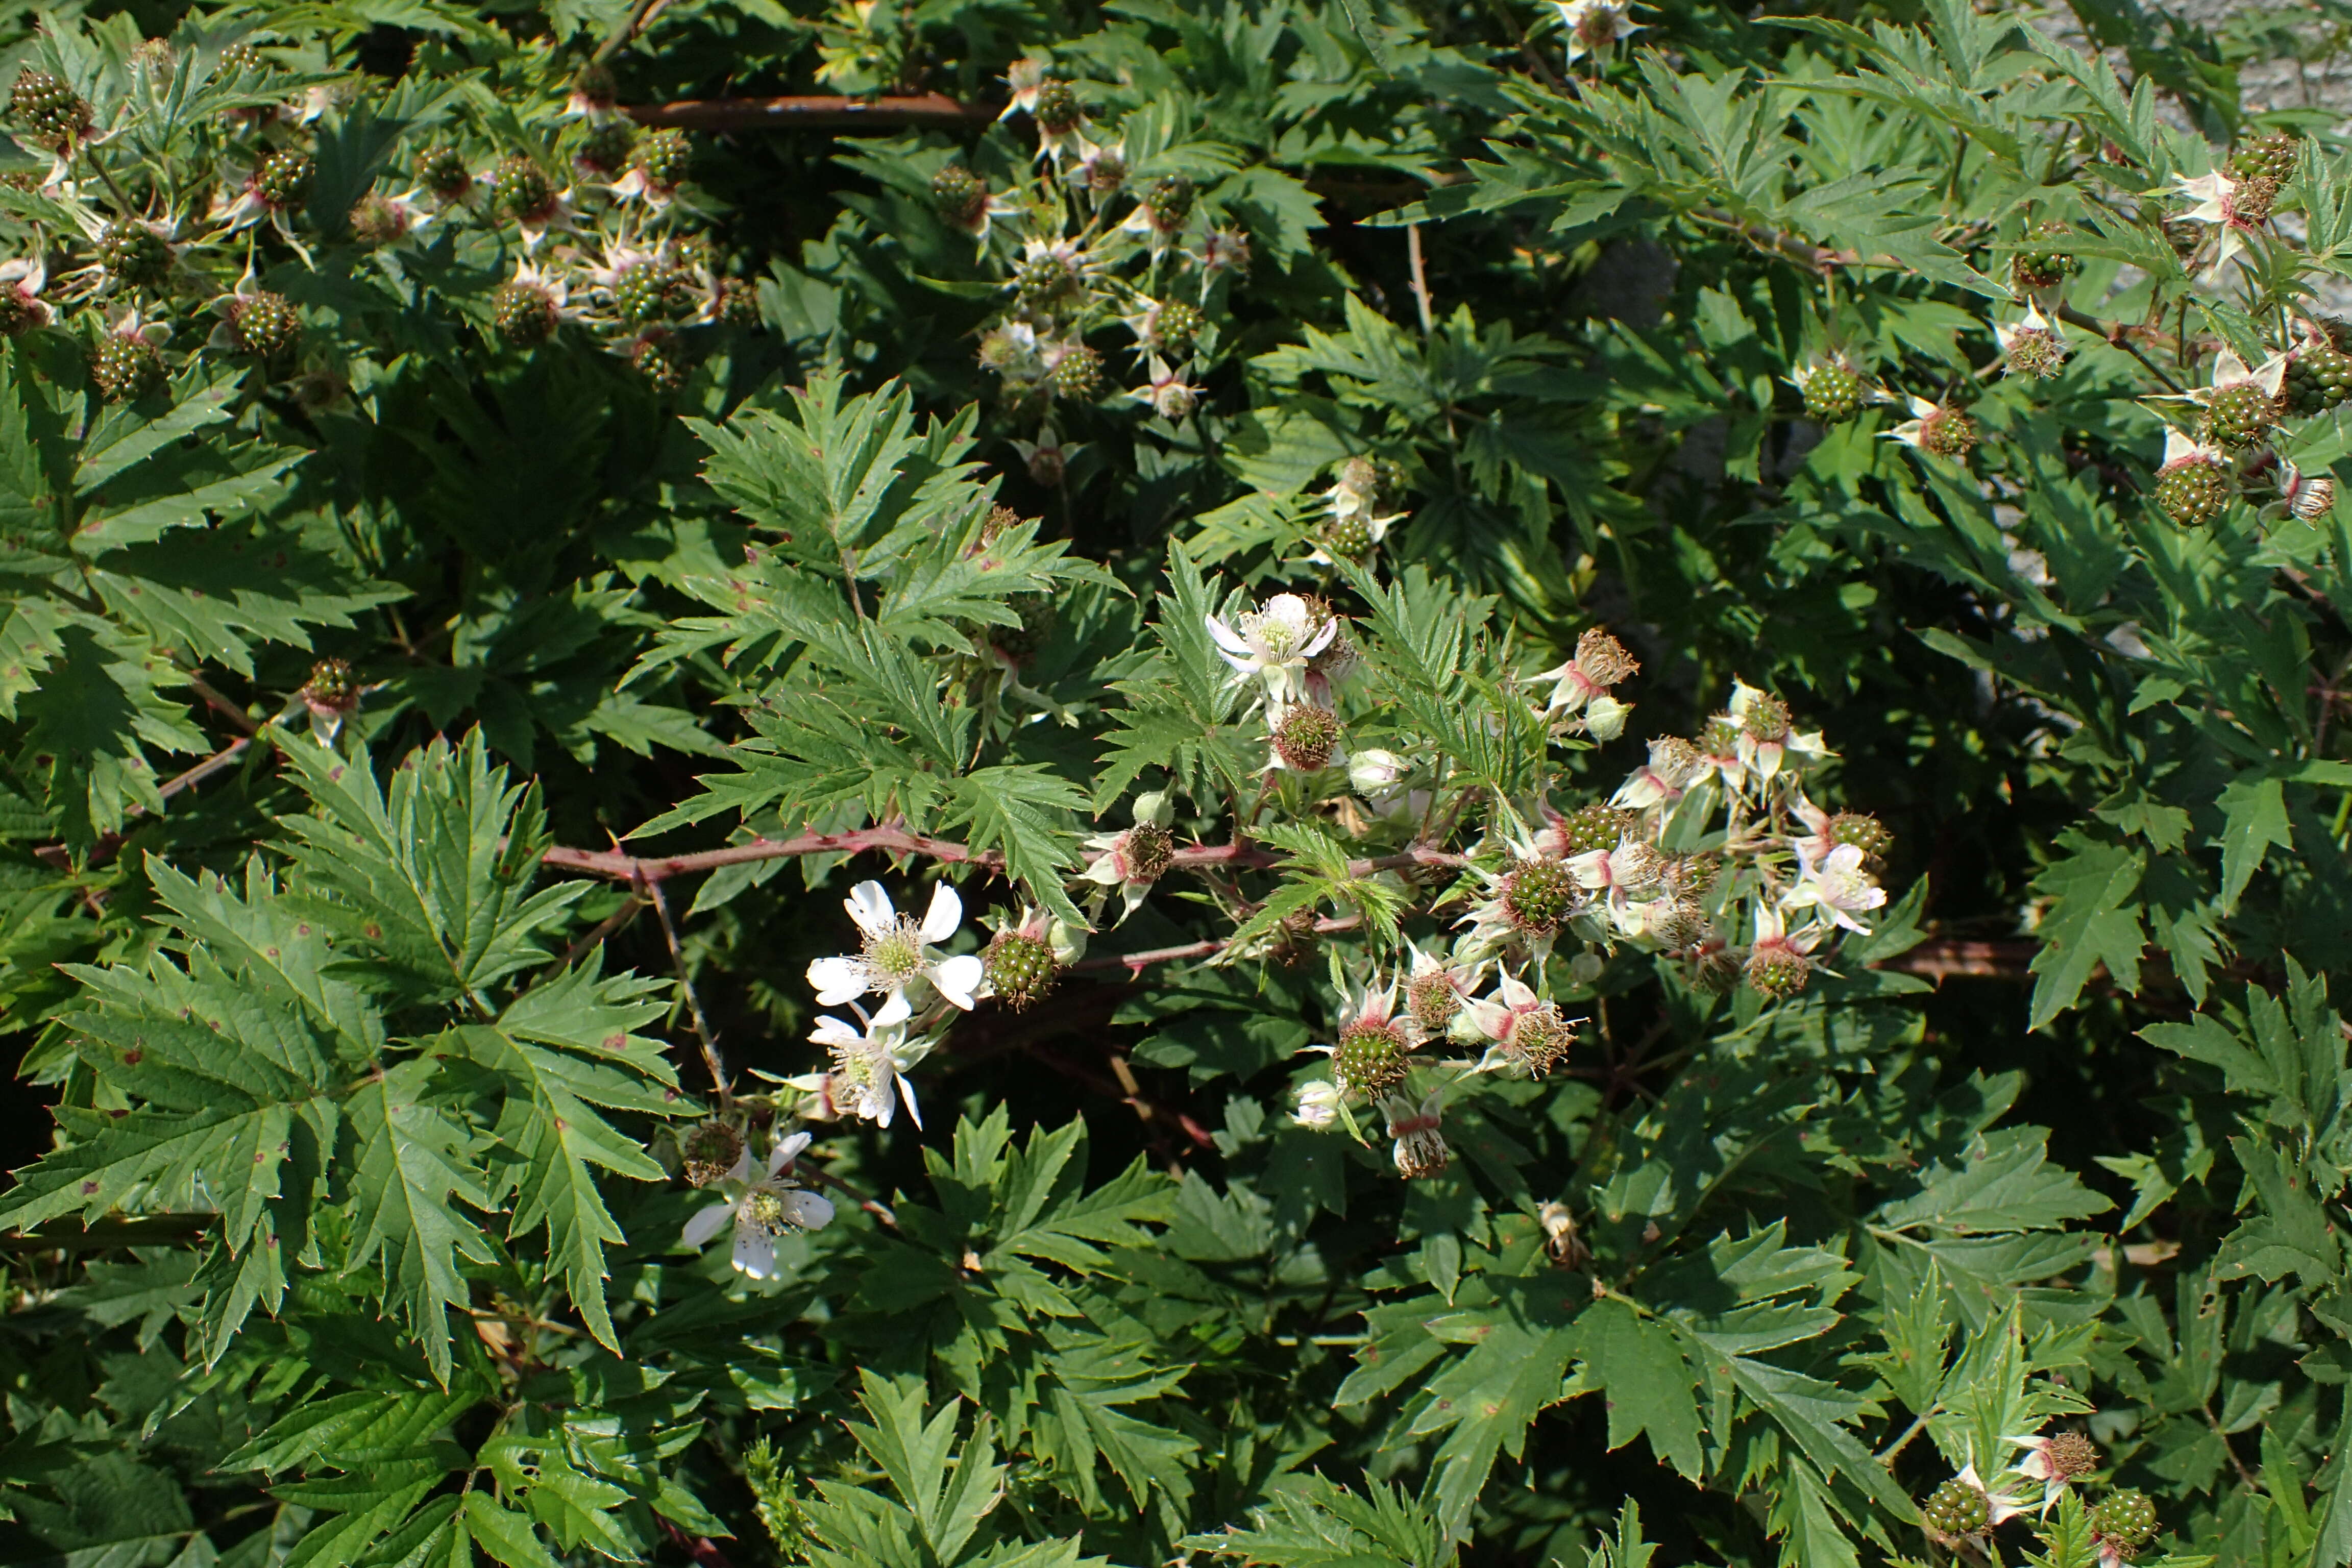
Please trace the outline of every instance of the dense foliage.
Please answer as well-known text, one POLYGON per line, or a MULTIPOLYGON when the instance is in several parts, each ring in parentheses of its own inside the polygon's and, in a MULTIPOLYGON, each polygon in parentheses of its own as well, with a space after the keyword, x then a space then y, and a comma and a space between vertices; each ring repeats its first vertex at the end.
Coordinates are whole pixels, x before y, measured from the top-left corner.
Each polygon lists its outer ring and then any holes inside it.
POLYGON ((7 8, 0 231, 0 1016, 26 1085, 5 1195, 5 1559, 110 1568, 594 1563, 1381 1564, 2352 1564, 2352 1065, 2330 978, 2352 961, 2352 531, 2334 490, 2352 383, 2352 156, 2325 111, 2247 112, 2239 68, 2341 47, 2352 7, 2320 0, 2204 32, 2128 5, 1708 6, 1311 0, 276 3, 7 8))

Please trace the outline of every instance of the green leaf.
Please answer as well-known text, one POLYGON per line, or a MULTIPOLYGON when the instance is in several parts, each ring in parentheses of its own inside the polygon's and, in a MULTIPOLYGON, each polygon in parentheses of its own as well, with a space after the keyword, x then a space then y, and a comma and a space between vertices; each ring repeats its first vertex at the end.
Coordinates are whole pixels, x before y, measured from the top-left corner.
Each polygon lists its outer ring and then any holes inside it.
POLYGON ((2266 770, 2255 769, 2241 774, 2222 788, 2217 800, 2223 812, 2221 913, 2231 913, 2270 847, 2292 848, 2293 836, 2281 777, 2266 770))
POLYGON ((487 1211, 492 1204, 472 1163, 472 1136, 456 1114, 424 1100, 434 1066, 428 1060, 402 1061, 353 1091, 346 1107, 357 1154, 350 1177, 354 1230, 351 1263, 355 1268, 382 1254, 389 1298, 422 1346, 436 1377, 447 1384, 452 1355, 446 1309, 465 1307, 470 1295, 457 1263, 460 1256, 487 1264, 495 1256, 479 1225, 455 1209, 453 1200, 487 1211))
POLYGON ((2139 908, 2130 901, 2147 865, 2144 854, 2069 833, 2059 839, 2070 856, 2043 871, 2032 886, 2053 902, 2038 929, 2042 942, 2029 966, 2037 978, 2030 1008, 2030 1029, 2039 1030, 2073 1005, 2096 969, 2103 963, 2116 984, 2126 992, 2137 992, 2145 938, 2139 908))
POLYGON ((1608 1417, 1608 1447, 1613 1451, 1646 1430, 1654 1452, 1689 1480, 1699 1480, 1705 1468, 1694 1381, 1672 1330, 1645 1321, 1625 1303, 1612 1300, 1598 1302, 1577 1319, 1574 1337, 1581 1383, 1602 1393, 1608 1417))

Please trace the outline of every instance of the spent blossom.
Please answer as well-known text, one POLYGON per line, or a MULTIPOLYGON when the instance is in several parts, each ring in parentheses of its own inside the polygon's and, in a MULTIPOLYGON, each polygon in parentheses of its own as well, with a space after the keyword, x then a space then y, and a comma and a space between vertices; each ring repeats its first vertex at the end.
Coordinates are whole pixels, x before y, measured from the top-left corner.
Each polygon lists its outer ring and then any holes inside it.
POLYGON ((1390 1095, 1381 1105, 1389 1135, 1393 1139, 1392 1158, 1398 1173, 1409 1180, 1433 1176, 1443 1172, 1451 1163, 1452 1152, 1442 1134, 1442 1094, 1434 1090, 1417 1104, 1403 1095, 1390 1095))

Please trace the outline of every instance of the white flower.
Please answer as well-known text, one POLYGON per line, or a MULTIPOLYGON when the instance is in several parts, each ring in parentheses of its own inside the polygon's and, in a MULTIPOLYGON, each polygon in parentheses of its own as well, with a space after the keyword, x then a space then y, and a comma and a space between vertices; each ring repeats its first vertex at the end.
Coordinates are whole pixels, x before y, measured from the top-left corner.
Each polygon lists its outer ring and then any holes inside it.
POLYGON ((1304 673, 1309 659, 1330 645, 1339 629, 1336 616, 1318 619, 1312 608, 1298 595, 1282 593, 1268 600, 1260 609, 1241 615, 1238 631, 1214 614, 1205 617, 1207 630, 1236 673, 1234 685, 1244 684, 1254 675, 1264 681, 1268 699, 1279 703, 1296 700, 1303 692, 1304 673))
POLYGON ((761 1177, 753 1181, 750 1150, 747 1146, 721 1184, 726 1201, 695 1215, 682 1230, 683 1245, 698 1248, 706 1245, 731 1217, 734 1226, 732 1268, 757 1280, 772 1278, 775 1272, 774 1239, 786 1232, 822 1228, 835 1216, 833 1205, 821 1195, 801 1190, 789 1180, 793 1163, 812 1140, 804 1131, 775 1143, 761 1177))
POLYGON ((1298 1086, 1297 1104, 1291 1120, 1297 1124, 1316 1131, 1326 1131, 1337 1124, 1342 1091, 1331 1079, 1314 1079, 1298 1086))
POLYGON ((832 1016, 819 1016, 809 1039, 830 1049, 833 1065, 824 1090, 832 1103, 884 1129, 890 1125, 900 1099, 919 1130, 922 1125, 916 1093, 906 1073, 929 1049, 928 1040, 910 1048, 906 1037, 907 1005, 903 993, 898 993, 872 1018, 852 1002, 858 1022, 856 1028, 832 1016))
POLYGON ((891 996, 876 1017, 893 1021, 911 1015, 907 991, 925 985, 961 1009, 971 1010, 982 976, 983 962, 978 955, 941 956, 934 949, 954 936, 963 918, 960 897, 945 882, 938 885, 921 922, 898 915, 888 894, 878 882, 867 880, 855 886, 844 905, 865 936, 864 951, 858 956, 818 959, 808 965, 807 977, 822 1006, 838 1005, 872 992, 891 996))
POLYGON ((1432 1176, 1443 1172, 1451 1163, 1451 1151, 1442 1134, 1441 1092, 1433 1091, 1416 1106, 1407 1096, 1388 1096, 1382 1106, 1389 1134, 1394 1141, 1392 1158, 1400 1174, 1410 1180, 1432 1176))
POLYGON ((1009 118, 1016 112, 1034 112, 1039 91, 1045 79, 1049 62, 1032 58, 1024 58, 1013 62, 1008 69, 1005 80, 1010 90, 1008 101, 999 119, 1009 118))
POLYGON ((1571 64, 1588 53, 1597 57, 1643 28, 1629 20, 1631 5, 1605 0, 1551 0, 1568 36, 1565 58, 1571 64))
POLYGON ((1885 889, 1874 884, 1863 868, 1864 852, 1856 845, 1840 845, 1817 862, 1805 854, 1802 845, 1798 847, 1799 880, 1780 900, 1783 910, 1815 909, 1839 927, 1864 935, 1869 930, 1855 917, 1858 913, 1883 906, 1887 900, 1885 889))
POLYGON ((2237 196, 2242 184, 2216 170, 2202 176, 2179 179, 2168 195, 2193 197, 2199 204, 2180 216, 2188 221, 2218 226, 2221 236, 2217 256, 2204 275, 2208 281, 2219 275, 2231 258, 2247 249, 2244 235, 2255 226, 2238 212, 2237 196))

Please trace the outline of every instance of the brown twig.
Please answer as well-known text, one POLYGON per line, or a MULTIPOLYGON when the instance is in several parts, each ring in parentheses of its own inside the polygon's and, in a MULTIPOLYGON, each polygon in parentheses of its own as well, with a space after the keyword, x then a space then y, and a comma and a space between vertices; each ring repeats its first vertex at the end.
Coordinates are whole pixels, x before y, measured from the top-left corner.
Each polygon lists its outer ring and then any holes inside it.
POLYGON ((659 919, 688 1010, 720 1108, 723 1111, 731 1098, 728 1078, 690 975, 660 881, 638 882, 636 891, 649 900, 659 919))
POLYGON ((187 683, 205 703, 249 736, 258 734, 263 723, 256 720, 214 688, 200 676, 191 672, 186 675, 187 683))
POLYGON ((667 4, 667 0, 636 0, 621 26, 604 39, 592 57, 592 63, 600 66, 604 65, 642 30, 655 14, 667 4))
POLYGON ((656 105, 622 106, 618 112, 643 126, 678 128, 712 133, 793 130, 887 130, 908 128, 978 128, 995 121, 1000 111, 998 106, 964 104, 938 92, 863 99, 827 95, 680 100, 656 105))
MULTIPOLYGON (((240 758, 253 742, 249 735, 236 741, 159 786, 159 798, 167 799, 210 778, 240 758)), ((86 865, 91 867, 102 864, 118 851, 125 837, 119 830, 103 836, 94 843, 86 865)), ((35 856, 62 868, 71 868, 70 850, 61 843, 36 847, 35 856)), ((146 808, 135 804, 126 808, 125 817, 143 816, 146 808)))
MULTIPOLYGON (((1080 959, 1066 967, 1072 972, 1126 970, 1132 975, 1153 964, 1213 956, 1230 944, 1226 939, 1210 939, 1190 943, 1123 954, 1109 954, 1080 959)), ((1355 930, 1361 925, 1360 916, 1318 920, 1315 929, 1318 935, 1355 930)))
POLYGON ((1426 278, 1420 224, 1408 224, 1406 227, 1408 256, 1412 289, 1415 298, 1423 332, 1426 337, 1433 332, 1433 313, 1431 295, 1426 278))
MULTIPOLYGON (((551 868, 650 886, 675 877, 697 874, 735 865, 819 854, 852 854, 873 850, 927 858, 946 864, 970 864, 1001 873, 1004 868, 1003 854, 916 834, 897 826, 878 826, 837 833, 810 833, 785 839, 757 838, 721 848, 668 857, 634 858, 617 849, 600 851, 556 847, 545 851, 541 862, 551 868)), ((1287 859, 1284 852, 1249 842, 1179 848, 1171 857, 1171 868, 1194 868, 1224 866, 1265 869, 1287 859)), ((1363 878, 1382 871, 1418 868, 1457 868, 1467 863, 1462 855, 1419 846, 1394 855, 1350 861, 1349 875, 1363 878)))

